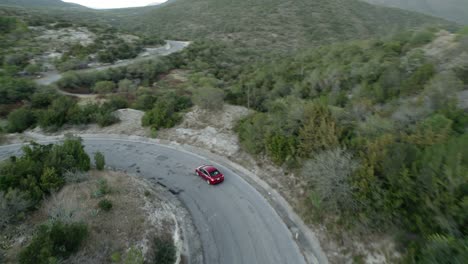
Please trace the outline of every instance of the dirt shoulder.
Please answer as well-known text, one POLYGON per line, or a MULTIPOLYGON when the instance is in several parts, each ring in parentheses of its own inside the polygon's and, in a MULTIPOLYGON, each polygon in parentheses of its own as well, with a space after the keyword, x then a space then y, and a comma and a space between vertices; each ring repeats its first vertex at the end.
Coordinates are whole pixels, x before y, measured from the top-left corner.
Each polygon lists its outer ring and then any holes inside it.
POLYGON ((27 246, 33 235, 36 228, 41 224, 56 220, 64 222, 83 222, 88 226, 89 234, 82 247, 78 252, 67 259, 67 263, 119 263, 125 260, 132 249, 139 250, 147 261, 155 260, 155 253, 158 249, 155 243, 156 239, 167 241, 174 244, 176 248, 177 263, 182 263, 189 256, 197 263, 202 263, 201 245, 197 237, 195 229, 186 210, 174 196, 159 186, 139 177, 116 171, 93 172, 67 177, 67 181, 73 181, 44 201, 40 209, 34 212, 20 224, 10 226, 1 231, 1 244, 6 253, 6 263, 17 263, 16 258, 21 249, 27 246), (108 212, 97 205, 104 199, 112 203, 112 208, 108 212))

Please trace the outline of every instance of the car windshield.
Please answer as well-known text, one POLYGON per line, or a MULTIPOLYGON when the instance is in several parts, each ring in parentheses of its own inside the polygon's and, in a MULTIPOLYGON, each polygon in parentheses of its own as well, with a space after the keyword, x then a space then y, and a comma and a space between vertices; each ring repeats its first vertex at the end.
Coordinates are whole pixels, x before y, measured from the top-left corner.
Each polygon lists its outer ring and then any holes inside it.
POLYGON ((215 177, 221 174, 220 173, 218 170, 214 170, 209 173, 211 177, 215 177))

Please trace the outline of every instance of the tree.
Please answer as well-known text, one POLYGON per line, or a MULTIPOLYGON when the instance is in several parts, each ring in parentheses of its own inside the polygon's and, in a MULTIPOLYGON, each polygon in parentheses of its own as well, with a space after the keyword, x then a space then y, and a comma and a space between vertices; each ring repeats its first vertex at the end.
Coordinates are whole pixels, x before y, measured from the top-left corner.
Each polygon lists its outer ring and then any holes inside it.
POLYGON ((451 236, 437 235, 429 236, 429 239, 424 246, 420 255, 421 256, 420 263, 447 263, 445 264, 454 263, 464 263, 468 258, 468 238, 456 238, 451 236))
POLYGON ((30 109, 24 107, 19 109, 15 110, 8 115, 8 131, 11 132, 22 132, 27 129, 34 125, 36 121, 36 118, 34 114, 30 109))
POLYGON ((15 29, 16 29, 18 21, 16 18, 12 17, 9 17, 3 16, 1 17, 0 18, 0 33, 5 34, 9 33, 15 29))
POLYGON ((110 93, 114 90, 115 86, 115 83, 110 81, 98 81, 93 88, 93 91, 97 93, 102 94, 110 93))
POLYGON ((252 154, 259 154, 265 150, 264 138, 266 131, 268 123, 267 114, 263 113, 256 113, 251 115, 240 121, 236 129, 239 137, 240 142, 243 148, 252 154))
POLYGON ((440 114, 436 114, 427 118, 418 124, 415 133, 407 136, 407 140, 412 143, 423 146, 427 146, 443 142, 447 140, 450 136, 453 131, 452 128, 453 121, 440 114))
POLYGON ((222 90, 216 88, 206 87, 201 87, 203 88, 198 88, 195 92, 193 99, 196 105, 197 104, 201 109, 214 110, 220 109, 223 107, 225 94, 222 90))
POLYGON ((175 262, 176 258, 176 248, 171 238, 155 238, 154 241, 154 245, 155 251, 154 249, 155 257, 155 263, 162 264, 172 264, 175 262))
POLYGON ((341 210, 351 210, 356 209, 356 203, 353 197, 353 191, 350 177, 357 168, 358 164, 353 158, 350 153, 340 148, 330 150, 326 150, 313 156, 313 159, 306 161, 302 169, 302 176, 308 183, 313 193, 319 197, 319 203, 324 210, 338 212, 341 210))
POLYGON ((76 102, 71 98, 62 96, 53 101, 52 105, 46 110, 40 112, 39 117, 39 125, 43 128, 59 128, 63 126, 68 121, 69 115, 69 110, 75 106, 76 102))
POLYGON ((286 160, 290 159, 294 156, 296 147, 296 139, 292 136, 285 136, 278 133, 271 133, 266 137, 265 142, 267 153, 275 163, 279 165, 283 164, 286 160))
POLYGON ((45 167, 43 171, 42 175, 40 179, 40 184, 42 189, 47 192, 57 191, 58 190, 63 186, 65 182, 63 178, 64 177, 59 176, 55 168, 49 168, 45 167))
POLYGON ((173 126, 180 121, 181 117, 178 113, 174 111, 174 106, 165 101, 158 101, 155 105, 153 109, 145 113, 142 119, 142 126, 150 126, 155 129, 164 128, 169 128, 173 126))
POLYGON ((37 86, 31 81, 19 78, 15 78, 5 77, 0 76, 0 104, 9 104, 18 102, 22 100, 27 99, 33 94, 37 86))
POLYGON ((30 75, 34 75, 40 72, 41 72, 41 66, 37 64, 29 64, 25 69, 26 72, 30 75))
POLYGON ((299 141, 300 155, 303 157, 309 157, 312 153, 336 147, 338 144, 338 140, 339 130, 327 106, 317 103, 312 103, 305 106, 304 113, 305 121, 304 119, 303 125, 299 132, 299 141))
POLYGON ((136 91, 137 86, 130 80, 126 79, 122 79, 124 80, 119 81, 118 86, 118 92, 127 94, 127 98, 130 95, 135 93, 136 91))
POLYGON ((22 264, 43 264, 56 263, 61 258, 67 258, 73 253, 77 251, 88 234, 88 229, 86 225, 81 223, 63 223, 59 221, 56 221, 49 225, 41 225, 38 229, 29 245, 20 252, 19 257, 19 262, 22 264))

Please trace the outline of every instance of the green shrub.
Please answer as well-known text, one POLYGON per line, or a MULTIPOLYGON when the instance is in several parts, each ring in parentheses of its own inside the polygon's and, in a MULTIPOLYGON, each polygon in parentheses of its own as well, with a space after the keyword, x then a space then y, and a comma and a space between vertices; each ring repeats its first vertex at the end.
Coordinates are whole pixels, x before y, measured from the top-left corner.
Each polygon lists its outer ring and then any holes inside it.
POLYGON ((222 109, 224 102, 225 93, 220 89, 209 87, 201 87, 203 88, 198 88, 195 92, 194 97, 193 99, 196 105, 203 109, 213 110, 217 110, 222 109))
POLYGON ((436 235, 432 235, 428 240, 422 250, 420 255, 421 259, 417 262, 424 263, 434 264, 465 263, 468 259, 468 238, 457 238, 449 236, 436 235))
POLYGON ((128 101, 124 98, 121 96, 112 96, 109 101, 108 104, 109 104, 111 109, 115 109, 115 110, 127 108, 128 106, 128 101))
POLYGON ((115 252, 111 254, 110 258, 113 264, 114 263, 120 263, 121 261, 121 256, 120 252, 115 252))
POLYGON ((0 104, 8 104, 17 103, 23 100, 28 99, 34 92, 37 86, 31 81, 19 78, 13 78, 0 76, 0 104))
POLYGON ((112 111, 104 110, 100 110, 99 112, 94 115, 94 119, 97 124, 102 127, 110 126, 111 125, 116 123, 120 121, 120 120, 112 111))
POLYGON ((175 262, 176 258, 176 248, 172 240, 173 239, 165 238, 158 238, 158 237, 154 239, 154 250, 155 258, 154 263, 161 264, 172 264, 175 262))
POLYGON ((56 129, 61 127, 68 122, 69 115, 69 111, 77 104, 74 100, 68 97, 61 96, 53 101, 51 106, 46 110, 39 112, 39 125, 43 128, 54 128, 56 129))
POLYGON ((59 175, 58 174, 54 168, 50 168, 46 167, 44 169, 40 179, 40 185, 43 190, 52 191, 56 191, 60 189, 64 184, 65 182, 64 178, 59 175))
POLYGON ((99 198, 107 194, 111 191, 109 186, 108 185, 107 181, 104 179, 99 179, 98 184, 98 189, 93 193, 93 197, 98 198, 99 198))
POLYGON ((309 104, 305 107, 304 112, 305 119, 302 127, 299 132, 298 138, 300 143, 299 142, 300 155, 304 157, 309 157, 312 153, 333 148, 337 146, 339 142, 338 141, 340 131, 330 111, 327 106, 317 103, 309 104))
POLYGON ((102 94, 111 93, 114 89, 116 86, 114 82, 108 81, 98 81, 93 88, 93 91, 96 93, 102 94))
POLYGON ((88 234, 88 230, 86 225, 81 223, 63 223, 58 221, 48 225, 41 225, 28 246, 19 253, 19 262, 22 264, 48 264, 52 261, 57 261, 60 259, 65 259, 78 250, 80 246, 87 236, 88 234))
POLYGON ((127 254, 127 255, 124 262, 126 264, 143 264, 144 262, 144 258, 142 253, 140 249, 135 247, 131 247, 127 254))
POLYGON ((435 38, 435 34, 433 32, 427 31, 420 31, 415 33, 414 32, 413 36, 410 41, 410 44, 414 46, 418 46, 423 45, 429 43, 435 38))
POLYGON ((34 93, 32 97, 31 98, 31 103, 33 108, 45 108, 52 104, 53 100, 57 97, 55 90, 51 89, 52 90, 47 90, 39 92, 34 93))
POLYGON ((89 157, 86 153, 80 139, 74 138, 66 138, 62 145, 41 145, 34 142, 23 147, 23 155, 20 157, 12 157, 8 160, 0 164, 0 191, 8 193, 12 190, 18 190, 23 198, 31 202, 31 205, 35 205, 47 194, 58 189, 63 186, 65 180, 63 175, 65 172, 86 171, 90 169, 90 161, 89 157))
POLYGON ((181 120, 181 116, 176 112, 175 113, 174 105, 170 105, 169 103, 162 101, 158 101, 155 105, 153 109, 145 113, 142 119, 142 126, 150 126, 156 129, 163 128, 169 128, 175 125, 181 120))
POLYGON ((107 199, 102 199, 104 200, 99 201, 98 205, 100 209, 101 209, 107 212, 111 210, 113 206, 113 205, 111 201, 107 199))
POLYGON ((27 129, 31 127, 35 124, 36 120, 35 115, 30 109, 26 108, 22 108, 15 110, 8 115, 8 131, 13 133, 18 132, 22 132, 27 129))
POLYGON ((94 156, 95 164, 97 169, 99 170, 103 170, 105 166, 105 159, 104 155, 100 152, 96 152, 94 156))

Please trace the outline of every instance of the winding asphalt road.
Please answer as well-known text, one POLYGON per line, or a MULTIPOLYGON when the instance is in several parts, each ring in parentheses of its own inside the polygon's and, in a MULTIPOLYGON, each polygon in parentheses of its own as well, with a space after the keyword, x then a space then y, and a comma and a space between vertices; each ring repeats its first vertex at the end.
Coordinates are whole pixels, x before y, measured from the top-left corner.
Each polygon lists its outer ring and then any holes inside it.
MULTIPOLYGON (((84 138, 83 142, 86 147, 86 151, 90 154, 100 151, 104 153, 107 165, 146 177, 155 183, 159 183, 176 193, 189 210, 200 236, 203 247, 204 262, 208 264, 277 264, 303 264, 305 260, 287 227, 277 213, 260 193, 228 168, 215 164, 225 175, 225 182, 215 186, 211 186, 194 174, 194 169, 197 165, 212 163, 204 158, 195 154, 152 143, 110 138, 84 138)), ((19 155, 21 145, 0 146, 0 159, 4 159, 12 155, 19 155)))

